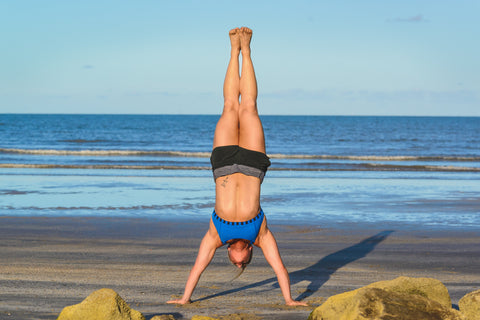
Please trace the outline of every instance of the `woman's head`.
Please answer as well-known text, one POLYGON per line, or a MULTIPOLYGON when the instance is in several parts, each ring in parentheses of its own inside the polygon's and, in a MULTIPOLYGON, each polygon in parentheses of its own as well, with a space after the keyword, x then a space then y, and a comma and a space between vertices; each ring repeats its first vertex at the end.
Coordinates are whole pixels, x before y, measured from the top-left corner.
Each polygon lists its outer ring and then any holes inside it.
POLYGON ((233 239, 229 244, 227 248, 228 256, 230 260, 233 264, 239 268, 245 269, 246 265, 250 263, 252 256, 253 248, 249 241, 242 239, 233 239))

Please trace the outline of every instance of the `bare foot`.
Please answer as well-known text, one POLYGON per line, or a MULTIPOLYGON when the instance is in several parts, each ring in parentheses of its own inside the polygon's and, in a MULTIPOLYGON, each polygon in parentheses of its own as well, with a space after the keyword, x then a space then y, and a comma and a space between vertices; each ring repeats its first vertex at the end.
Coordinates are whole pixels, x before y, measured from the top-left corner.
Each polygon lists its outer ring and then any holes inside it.
POLYGON ((239 51, 240 51, 241 47, 240 38, 241 31, 240 33, 240 28, 236 28, 229 31, 229 35, 231 43, 231 46, 232 50, 239 51))
POLYGON ((250 53, 250 44, 252 36, 252 30, 246 27, 243 27, 239 29, 240 31, 240 39, 241 49, 242 53, 250 53))

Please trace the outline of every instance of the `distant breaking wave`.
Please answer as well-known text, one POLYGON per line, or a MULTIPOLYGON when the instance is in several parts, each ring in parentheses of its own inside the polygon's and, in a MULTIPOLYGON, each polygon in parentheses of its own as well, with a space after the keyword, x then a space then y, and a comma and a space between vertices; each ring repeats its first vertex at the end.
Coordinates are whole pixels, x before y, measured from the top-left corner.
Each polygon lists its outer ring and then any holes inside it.
MULTIPOLYGON (((331 166, 317 167, 291 167, 287 166, 279 167, 270 167, 268 171, 356 171, 403 171, 446 172, 480 172, 480 167, 474 167, 445 166, 437 165, 394 165, 382 164, 362 163, 358 164, 330 167, 331 166)), ((117 169, 140 170, 211 170, 211 166, 186 166, 164 165, 122 165, 118 164, 108 165, 101 164, 85 165, 80 165, 74 164, 70 165, 64 164, 28 164, 6 163, 0 163, 0 168, 26 168, 49 169, 117 169)))
POLYGON ((142 165, 105 165, 101 164, 91 165, 78 165, 74 164, 70 165, 64 164, 28 164, 6 163, 0 163, 0 168, 27 168, 50 169, 121 169, 144 170, 209 170, 212 168, 205 166, 179 166, 157 165, 150 165, 146 166, 142 165))
MULTIPOLYGON (((13 154, 47 155, 70 156, 153 156, 176 157, 187 157, 206 158, 210 157, 211 152, 195 152, 173 151, 159 151, 137 150, 67 150, 45 149, 24 149, 0 148, 0 153, 13 154)), ((443 161, 466 162, 475 162, 480 161, 480 156, 401 156, 403 155, 393 156, 359 155, 319 155, 297 154, 268 154, 271 159, 297 159, 326 160, 346 160, 369 161, 443 161)))
POLYGON ((16 149, 0 148, 0 153, 21 154, 44 155, 57 155, 61 156, 65 155, 80 156, 161 156, 184 157, 196 157, 203 158, 210 157, 210 152, 193 152, 171 151, 157 151, 135 150, 67 150, 45 149, 16 149))
POLYGON ((452 161, 469 162, 473 162, 480 161, 480 157, 469 157, 447 156, 380 156, 368 155, 364 156, 332 155, 298 155, 276 154, 270 154, 269 157, 271 158, 284 159, 307 159, 330 160, 350 160, 373 161, 452 161))

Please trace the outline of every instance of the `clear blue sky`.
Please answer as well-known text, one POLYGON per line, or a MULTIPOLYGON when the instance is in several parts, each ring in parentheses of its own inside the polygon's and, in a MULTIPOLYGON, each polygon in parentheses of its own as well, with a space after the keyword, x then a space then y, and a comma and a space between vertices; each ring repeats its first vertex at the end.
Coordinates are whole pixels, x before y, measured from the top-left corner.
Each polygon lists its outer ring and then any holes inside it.
POLYGON ((0 113, 58 113, 219 114, 222 107, 222 83, 229 56, 228 30, 234 27, 247 26, 253 29, 252 52, 259 88, 258 106, 261 114, 480 116, 480 24, 478 19, 480 0, 439 0, 291 1, 125 1, 5 0, 0 2, 0 113))

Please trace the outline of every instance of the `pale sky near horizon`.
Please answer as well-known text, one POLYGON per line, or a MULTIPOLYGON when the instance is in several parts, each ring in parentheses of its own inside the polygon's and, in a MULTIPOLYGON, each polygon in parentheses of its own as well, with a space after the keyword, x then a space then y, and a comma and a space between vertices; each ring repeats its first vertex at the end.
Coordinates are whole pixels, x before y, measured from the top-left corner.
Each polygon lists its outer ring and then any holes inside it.
POLYGON ((229 56, 228 29, 245 25, 253 29, 252 52, 259 88, 258 106, 260 114, 353 115, 480 116, 480 23, 478 19, 480 1, 426 0, 387 1, 383 0, 348 1, 142 1, 103 0, 66 1, 0 0, 0 113, 211 114, 220 114, 222 107, 222 84, 229 56))

